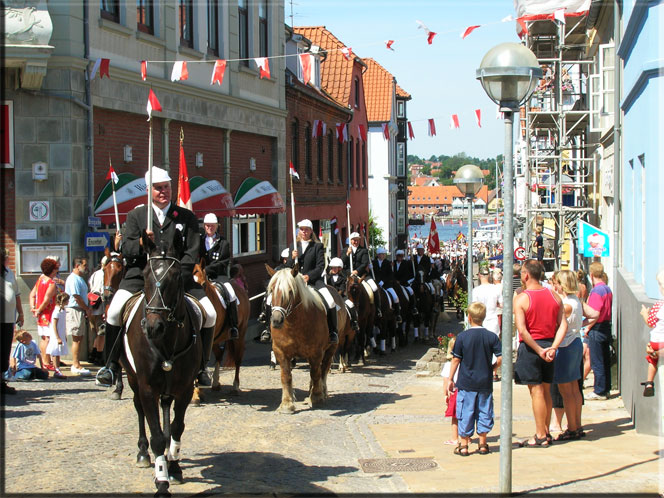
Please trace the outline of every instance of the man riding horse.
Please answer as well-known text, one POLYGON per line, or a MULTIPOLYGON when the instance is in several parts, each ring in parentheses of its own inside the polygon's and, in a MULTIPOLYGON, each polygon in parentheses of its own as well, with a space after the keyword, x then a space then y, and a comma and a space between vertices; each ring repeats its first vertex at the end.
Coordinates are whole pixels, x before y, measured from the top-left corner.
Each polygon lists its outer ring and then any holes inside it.
POLYGON ((397 295, 393 288, 394 282, 394 275, 392 267, 392 262, 386 259, 387 255, 387 251, 382 247, 376 248, 376 257, 373 261, 372 264, 376 281, 378 281, 378 285, 388 292, 393 302, 393 308, 395 312, 396 324, 402 323, 401 310, 397 295))
POLYGON ((358 331, 359 327, 357 311, 353 303, 346 295, 347 279, 347 275, 343 267, 343 263, 341 259, 337 257, 331 259, 328 265, 328 269, 324 276, 325 283, 335 288, 340 295, 344 298, 347 310, 351 319, 351 328, 356 331, 358 331))
POLYGON ((344 264, 344 268, 352 274, 364 279, 373 291, 376 315, 379 319, 383 316, 380 310, 380 295, 378 291, 378 286, 371 276, 369 265, 370 263, 369 253, 366 247, 360 247, 360 236, 358 232, 354 232, 349 235, 350 243, 345 254, 342 259, 344 264), (352 262, 352 272, 351 269, 351 260, 352 262))
POLYGON ((415 273, 422 271, 425 278, 425 282, 430 281, 431 261, 428 255, 424 254, 424 247, 421 243, 416 246, 417 253, 414 257, 415 267, 415 273))
POLYGON ((229 326, 230 336, 230 340, 239 339, 237 302, 237 298, 231 284, 228 275, 228 265, 231 256, 229 243, 222 235, 218 233, 218 220, 216 215, 212 213, 207 213, 204 218, 204 231, 201 235, 200 252, 200 256, 205 258, 205 270, 209 280, 220 284, 215 286, 219 291, 225 302, 229 326))
POLYGON ((406 262, 404 259, 404 252, 402 249, 398 249, 395 254, 395 260, 393 263, 393 271, 394 279, 399 282, 401 286, 405 289, 410 300, 412 300, 412 315, 415 316, 418 314, 416 299, 411 285, 415 278, 411 261, 406 262))
MULTIPOLYGON (((172 203, 171 178, 166 170, 156 167, 152 167, 152 208, 153 231, 147 231, 147 205, 138 205, 128 213, 122 240, 122 254, 126 261, 126 272, 118 290, 115 294, 108 309, 105 326, 106 330, 105 352, 106 364, 97 374, 96 383, 101 386, 110 387, 121 373, 119 361, 123 351, 123 327, 122 314, 125 303, 130 299, 132 295, 143 290, 145 285, 143 275, 148 259, 141 238, 143 232, 158 245, 162 240, 171 244, 178 231, 183 239, 183 248, 179 257, 185 290, 198 299, 205 310, 207 316, 201 330, 203 349, 198 380, 203 385, 212 385, 205 368, 210 355, 216 316, 214 308, 200 286, 194 282, 192 274, 194 265, 199 259, 200 237, 197 220, 193 212, 172 203)), ((150 184, 148 179, 149 171, 146 175, 146 184, 150 184)))

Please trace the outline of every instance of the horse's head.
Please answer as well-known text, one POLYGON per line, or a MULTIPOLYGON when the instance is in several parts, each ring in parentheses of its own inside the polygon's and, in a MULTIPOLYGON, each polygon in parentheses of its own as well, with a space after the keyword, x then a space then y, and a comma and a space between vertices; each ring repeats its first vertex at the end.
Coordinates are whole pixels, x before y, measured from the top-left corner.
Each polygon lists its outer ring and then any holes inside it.
POLYGON ((425 282, 425 272, 422 270, 418 270, 415 281, 419 292, 424 292, 425 282))
POLYGON ((207 275, 205 269, 206 262, 204 257, 202 257, 199 262, 200 263, 195 264, 193 270, 192 274, 194 280, 197 284, 202 285, 208 280, 207 275))
POLYGON ((169 323, 174 323, 180 326, 184 319, 184 288, 181 267, 179 257, 183 244, 181 232, 177 230, 171 245, 165 240, 160 241, 158 246, 143 231, 142 238, 143 251, 148 254, 148 261, 144 270, 145 294, 146 303, 145 312, 145 329, 149 338, 156 338, 165 332, 169 323))
POLYGON ((348 276, 346 286, 346 294, 350 300, 354 303, 359 303, 360 296, 363 290, 362 285, 364 278, 361 278, 356 275, 352 274, 348 276))
POLYGON ((274 272, 268 285, 268 292, 271 296, 271 312, 270 323, 272 328, 279 329, 283 326, 286 319, 301 300, 306 300, 309 296, 305 280, 298 276, 298 266, 296 265, 291 269, 287 268, 274 272))
POLYGON ((103 263, 103 273, 104 277, 103 286, 102 300, 105 306, 109 304, 118 288, 123 277, 125 268, 123 259, 121 253, 111 252, 107 246, 105 253, 103 263))

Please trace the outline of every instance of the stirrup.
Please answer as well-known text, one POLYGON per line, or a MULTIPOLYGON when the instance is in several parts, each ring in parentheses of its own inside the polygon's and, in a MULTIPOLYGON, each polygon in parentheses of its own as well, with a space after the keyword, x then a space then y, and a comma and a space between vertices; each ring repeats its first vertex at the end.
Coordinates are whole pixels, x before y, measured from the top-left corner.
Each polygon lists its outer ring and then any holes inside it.
POLYGON ((271 334, 269 330, 268 329, 264 329, 260 336, 260 342, 264 343, 268 343, 271 339, 271 334))
POLYGON ((239 331, 237 327, 232 327, 229 329, 230 335, 230 340, 234 340, 239 339, 239 331))
POLYGON ((95 377, 95 385, 108 388, 112 387, 115 383, 116 381, 115 374, 111 368, 104 366, 100 368, 95 377), (110 384, 102 383, 99 379, 100 375, 104 373, 109 371, 111 376, 111 380, 110 384))
POLYGON ((338 344, 339 340, 337 332, 331 332, 329 335, 329 339, 331 344, 338 344))

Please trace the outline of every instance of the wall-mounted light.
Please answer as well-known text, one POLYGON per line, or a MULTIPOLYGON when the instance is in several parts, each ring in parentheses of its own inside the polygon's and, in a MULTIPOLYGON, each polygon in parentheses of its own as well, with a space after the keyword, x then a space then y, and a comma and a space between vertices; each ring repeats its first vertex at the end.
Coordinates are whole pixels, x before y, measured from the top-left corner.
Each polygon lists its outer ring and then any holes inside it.
POLYGON ((124 163, 128 163, 132 162, 133 158, 132 153, 132 146, 128 145, 125 145, 123 149, 124 163))
POLYGON ((199 168, 204 166, 203 158, 203 153, 201 152, 197 152, 195 158, 195 166, 199 168))
POLYGON ((252 157, 251 159, 250 157, 250 166, 249 164, 250 171, 255 171, 256 169, 256 159, 252 157))

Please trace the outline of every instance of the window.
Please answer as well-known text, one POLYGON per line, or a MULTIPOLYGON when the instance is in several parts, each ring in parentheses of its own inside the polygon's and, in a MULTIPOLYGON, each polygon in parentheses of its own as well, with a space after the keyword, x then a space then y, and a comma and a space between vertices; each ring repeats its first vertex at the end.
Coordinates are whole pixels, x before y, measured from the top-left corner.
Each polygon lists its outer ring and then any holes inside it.
POLYGON ((343 149, 343 144, 337 140, 337 168, 338 172, 337 179, 338 183, 343 184, 344 180, 344 165, 343 156, 344 158, 343 149))
POLYGON ((405 233, 406 205, 406 199, 398 199, 397 202, 397 234, 401 234, 405 233))
POLYGON ((149 34, 154 34, 154 19, 153 0, 137 0, 137 30, 149 34))
POLYGON ((358 139, 355 149, 356 158, 355 162, 356 168, 355 166, 356 172, 356 187, 359 188, 361 187, 363 182, 361 178, 362 174, 362 164, 360 155, 361 153, 361 149, 360 144, 358 139))
POLYGON ((305 179, 311 181, 312 177, 312 167, 311 132, 311 126, 308 122, 305 127, 304 133, 305 149, 305 179))
POLYGON ((207 24, 208 48, 208 54, 218 56, 219 54, 219 44, 218 21, 219 13, 218 4, 218 0, 208 0, 207 24))
POLYGON ((179 14, 180 36, 180 45, 185 47, 194 48, 193 39, 193 0, 178 0, 179 4, 179 14))
POLYGON ((354 95, 355 107, 359 109, 360 103, 360 93, 359 78, 356 77, 354 80, 354 95))
POLYGON ((297 120, 294 120, 291 126, 291 161, 295 169, 299 174, 299 125, 297 120))
POLYGON ((100 14, 102 18, 118 23, 120 22, 119 7, 119 0, 100 0, 100 14))
POLYGON ((247 215, 238 215, 233 220, 233 253, 234 257, 245 256, 263 253, 265 252, 266 240, 267 233, 265 229, 265 220, 263 216, 247 215))
POLYGON ((259 27, 259 57, 268 57, 268 0, 260 0, 258 7, 259 27))
POLYGON ((323 169, 324 171, 323 162, 323 137, 319 136, 317 139, 317 176, 318 182, 323 182, 323 169))
POLYGON ((349 176, 348 181, 350 189, 353 187, 353 183, 355 180, 355 173, 354 152, 355 148, 354 147, 354 142, 352 138, 349 142, 349 176))
POLYGON ((366 167, 366 144, 363 143, 362 148, 361 160, 362 162, 362 186, 365 187, 366 185, 367 174, 366 167))
POLYGON ((400 100, 398 101, 397 102, 397 117, 400 118, 405 118, 405 102, 400 100))
POLYGON ((614 84, 615 58, 615 48, 613 43, 609 44, 601 44, 599 50, 599 56, 593 69, 594 74, 590 74, 590 92, 591 114, 591 131, 600 131, 613 126, 614 84))
POLYGON ((328 183, 332 184, 334 181, 334 135, 332 131, 328 132, 328 183))
POLYGON ((400 177, 406 176, 405 167, 405 143, 397 143, 397 177, 402 176, 400 177))
POLYGON ((239 31, 238 29, 239 37, 239 58, 244 59, 241 63, 248 67, 249 63, 249 28, 248 19, 247 0, 238 0, 238 11, 239 31))

